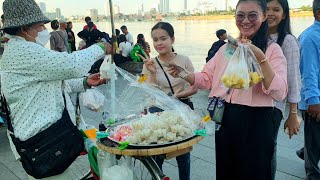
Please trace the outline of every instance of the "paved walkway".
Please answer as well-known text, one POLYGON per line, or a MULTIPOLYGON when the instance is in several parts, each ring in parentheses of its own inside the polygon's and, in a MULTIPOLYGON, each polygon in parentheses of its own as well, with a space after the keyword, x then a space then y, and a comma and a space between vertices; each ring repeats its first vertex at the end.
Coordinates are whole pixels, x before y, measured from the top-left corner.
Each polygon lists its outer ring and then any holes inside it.
MULTIPOLYGON (((281 127, 280 130, 278 140, 278 155, 277 153, 278 163, 276 179, 279 180, 297 180, 305 178, 304 166, 304 162, 296 156, 295 151, 303 146, 303 131, 297 136, 295 136, 290 140, 287 135, 283 131, 281 127)), ((205 137, 205 139, 195 146, 192 152, 191 163, 191 180, 215 180, 215 144, 214 135, 205 137)), ((0 131, 0 179, 13 180, 24 180, 28 179, 27 176, 19 162, 15 161, 13 155, 10 150, 4 127, 0 131)), ((75 179, 77 179, 83 175, 88 169, 88 163, 85 157, 81 157, 72 165, 72 171, 75 179)), ((205 112, 208 92, 206 91, 201 91, 192 98, 197 111, 200 112, 205 112)), ((164 171, 172 180, 178 180, 178 171, 176 161, 173 159, 165 162, 164 171)), ((87 121, 95 125, 99 123, 101 119, 101 113, 96 113, 83 109, 83 115, 87 121)), ((283 128, 283 121, 281 126, 283 128)), ((303 130, 303 127, 300 128, 303 130)))

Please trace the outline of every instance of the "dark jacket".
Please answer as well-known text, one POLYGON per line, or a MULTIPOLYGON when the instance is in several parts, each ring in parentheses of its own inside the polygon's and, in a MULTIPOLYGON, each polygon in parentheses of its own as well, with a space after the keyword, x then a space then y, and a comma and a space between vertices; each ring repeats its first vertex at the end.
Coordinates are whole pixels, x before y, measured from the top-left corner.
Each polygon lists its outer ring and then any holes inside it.
POLYGON ((208 62, 216 53, 220 48, 222 46, 226 43, 226 42, 222 40, 217 40, 219 41, 214 42, 211 47, 209 51, 208 52, 208 57, 206 58, 206 62, 208 62))

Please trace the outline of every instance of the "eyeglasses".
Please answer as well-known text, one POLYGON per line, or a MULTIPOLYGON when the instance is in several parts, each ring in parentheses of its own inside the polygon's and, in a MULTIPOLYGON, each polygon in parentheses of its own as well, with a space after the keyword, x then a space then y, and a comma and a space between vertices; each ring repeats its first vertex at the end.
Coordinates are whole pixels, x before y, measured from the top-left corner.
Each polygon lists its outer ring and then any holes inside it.
POLYGON ((245 14, 239 13, 235 15, 235 18, 237 22, 241 22, 245 20, 246 16, 247 17, 247 19, 251 22, 255 22, 258 18, 258 15, 260 14, 256 13, 252 13, 247 15, 247 16, 245 14))

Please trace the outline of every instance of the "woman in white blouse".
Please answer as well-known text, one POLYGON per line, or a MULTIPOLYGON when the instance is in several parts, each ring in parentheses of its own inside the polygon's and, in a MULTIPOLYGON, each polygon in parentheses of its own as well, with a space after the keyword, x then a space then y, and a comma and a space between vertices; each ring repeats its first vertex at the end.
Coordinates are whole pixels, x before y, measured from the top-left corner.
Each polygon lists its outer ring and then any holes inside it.
MULTIPOLYGON (((81 51, 77 51, 71 54, 57 52, 48 49, 44 47, 50 39, 50 35, 44 24, 51 21, 44 16, 40 9, 34 0, 6 0, 3 4, 3 10, 6 20, 3 27, 4 31, 12 36, 5 49, 1 61, 1 68, 2 72, 1 79, 1 91, 4 95, 10 108, 11 114, 12 127, 14 131, 14 137, 20 141, 25 142, 35 136, 49 128, 59 120, 67 113, 71 121, 75 124, 76 120, 74 107, 71 102, 69 94, 84 91, 92 86, 97 86, 106 82, 106 79, 100 79, 100 74, 95 74, 85 77, 92 64, 99 59, 111 52, 111 45, 107 43, 100 43, 81 51)), ((70 175, 67 171, 61 175, 66 179, 70 179, 70 175)))

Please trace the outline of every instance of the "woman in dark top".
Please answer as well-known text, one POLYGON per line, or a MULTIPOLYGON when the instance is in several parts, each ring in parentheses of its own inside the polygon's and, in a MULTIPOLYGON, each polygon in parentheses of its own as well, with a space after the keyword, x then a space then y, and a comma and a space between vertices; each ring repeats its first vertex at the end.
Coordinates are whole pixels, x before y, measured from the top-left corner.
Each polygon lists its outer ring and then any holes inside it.
POLYGON ((67 29, 66 29, 68 36, 68 42, 70 45, 71 51, 73 51, 71 52, 76 51, 75 40, 75 36, 73 31, 72 30, 73 26, 72 22, 68 22, 67 25, 67 29))
POLYGON ((148 56, 149 56, 151 49, 150 51, 150 46, 148 42, 146 42, 143 34, 138 34, 137 39, 137 43, 145 52, 148 56))

